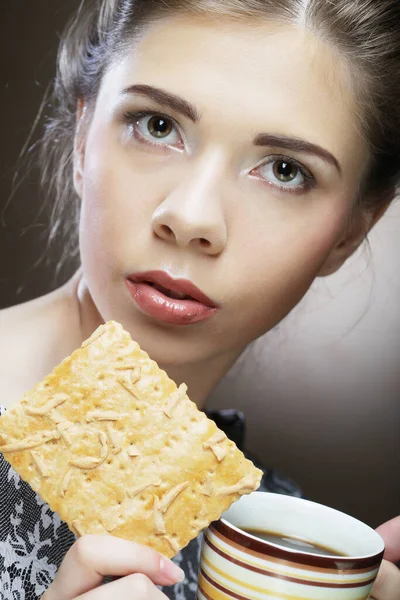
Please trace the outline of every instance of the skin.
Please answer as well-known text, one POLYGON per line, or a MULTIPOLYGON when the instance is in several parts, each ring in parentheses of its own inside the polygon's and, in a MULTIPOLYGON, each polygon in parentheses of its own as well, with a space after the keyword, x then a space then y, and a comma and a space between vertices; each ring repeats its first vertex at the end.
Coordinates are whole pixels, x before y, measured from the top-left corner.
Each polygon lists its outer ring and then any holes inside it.
POLYGON ((75 187, 82 200, 81 228, 82 294, 87 290, 103 320, 113 318, 123 323, 145 349, 178 381, 186 381, 199 403, 210 390, 196 390, 202 380, 214 385, 250 342, 276 325, 299 301, 320 272, 337 268, 354 248, 354 231, 348 232, 348 222, 362 171, 368 159, 365 145, 354 129, 354 99, 343 91, 347 78, 338 72, 336 80, 326 81, 327 62, 333 60, 327 49, 299 30, 268 24, 255 30, 229 24, 224 27, 174 20, 153 26, 140 42, 139 52, 131 53, 106 74, 93 113, 85 113, 90 122, 76 150, 75 187), (190 279, 222 308, 213 319, 186 329, 161 325, 134 309, 123 280, 132 272, 161 268, 175 276, 190 279), (149 108, 160 111, 167 108, 146 98, 125 95, 120 92, 134 83, 156 86, 193 103, 202 117, 196 125, 174 112, 167 113, 178 120, 186 138, 185 149, 147 146, 129 137, 129 128, 123 121, 123 114, 149 108), (323 146, 336 156, 343 168, 342 177, 333 166, 315 157, 292 153, 292 157, 302 162, 319 181, 313 190, 297 194, 282 190, 254 176, 257 165, 266 158, 283 152, 278 148, 254 147, 253 138, 261 132, 291 135, 323 146), (236 70, 227 76, 233 62, 236 70), (264 45, 266 32, 271 42, 264 45), (286 48, 283 59, 280 48, 286 48))
MULTIPOLYGON (((209 22, 177 16, 149 26, 135 46, 106 73, 94 107, 82 100, 79 106, 74 168, 74 184, 82 203, 80 234, 82 268, 71 281, 54 294, 0 314, 0 355, 9 357, 2 365, 3 398, 17 399, 79 345, 104 320, 120 321, 145 350, 179 383, 185 381, 194 400, 203 408, 208 394, 250 342, 275 326, 300 300, 316 278, 334 272, 352 254, 382 211, 365 214, 355 211, 355 199, 369 159, 367 147, 355 124, 356 101, 351 92, 351 79, 334 51, 303 30, 268 22, 247 23, 209 22), (126 289, 125 278, 133 272, 157 269, 192 281, 221 307, 213 319, 183 328, 155 322, 137 309, 126 289), (341 170, 314 154, 253 145, 254 138, 262 133, 295 137, 323 148, 336 158, 341 170), (197 123, 142 95, 123 94, 123 90, 136 84, 154 86, 193 104, 200 117, 197 123), (278 155, 299 162, 316 181, 309 188, 302 185, 294 192, 274 177, 272 167, 260 166, 278 155), (179 132, 152 146, 145 120, 127 122, 123 115, 147 109, 167 114, 179 123, 179 132), (32 365, 21 374, 20 364, 32 365)), ((153 584, 160 580, 137 557, 121 571, 119 559, 124 554, 116 541, 108 549, 110 560, 105 571, 101 546, 89 540, 90 568, 82 574, 83 589, 71 588, 76 548, 65 559, 62 569, 44 599, 83 598, 90 600, 115 597, 163 597, 153 584), (123 579, 101 588, 93 572, 117 575, 123 579), (143 572, 149 578, 143 581, 129 575, 143 572)), ((375 594, 376 600, 394 600, 398 598, 384 582, 375 594)), ((398 573, 395 569, 385 581, 395 590, 398 573)))

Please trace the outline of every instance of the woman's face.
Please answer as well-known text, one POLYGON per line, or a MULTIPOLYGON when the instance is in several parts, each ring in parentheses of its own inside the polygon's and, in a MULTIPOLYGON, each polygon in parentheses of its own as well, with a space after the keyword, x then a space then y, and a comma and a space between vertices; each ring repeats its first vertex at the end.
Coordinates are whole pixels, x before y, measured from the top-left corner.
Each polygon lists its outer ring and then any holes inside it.
POLYGON ((152 356, 163 365, 184 364, 237 355, 251 341, 276 325, 299 301, 327 263, 336 263, 368 154, 354 125, 356 108, 348 78, 337 57, 317 39, 299 29, 270 22, 214 23, 179 16, 151 25, 131 52, 107 71, 75 167, 75 184, 82 201, 81 248, 83 272, 93 299, 104 320, 119 320, 152 356))

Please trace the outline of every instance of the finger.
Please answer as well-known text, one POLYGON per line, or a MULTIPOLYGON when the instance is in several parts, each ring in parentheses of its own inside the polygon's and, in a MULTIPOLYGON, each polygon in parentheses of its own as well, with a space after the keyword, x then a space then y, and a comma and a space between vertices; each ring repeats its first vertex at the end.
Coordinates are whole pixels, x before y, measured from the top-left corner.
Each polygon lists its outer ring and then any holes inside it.
POLYGON ((123 577, 136 573, 144 574, 157 585, 171 585, 184 579, 184 573, 169 560, 151 549, 116 537, 108 536, 87 535, 79 538, 68 552, 53 583, 41 600, 69 600, 99 586, 105 576, 123 577))
POLYGON ((393 564, 387 561, 383 561, 382 565, 378 574, 378 576, 371 593, 371 600, 400 600, 400 570, 393 564))
POLYGON ((394 563, 400 561, 400 515, 377 528, 377 532, 381 535, 385 542, 385 559, 390 561, 394 563))
POLYGON ((83 594, 73 600, 109 600, 113 598, 120 600, 166 600, 166 596, 159 590, 155 586, 149 578, 141 574, 135 574, 123 578, 83 594))

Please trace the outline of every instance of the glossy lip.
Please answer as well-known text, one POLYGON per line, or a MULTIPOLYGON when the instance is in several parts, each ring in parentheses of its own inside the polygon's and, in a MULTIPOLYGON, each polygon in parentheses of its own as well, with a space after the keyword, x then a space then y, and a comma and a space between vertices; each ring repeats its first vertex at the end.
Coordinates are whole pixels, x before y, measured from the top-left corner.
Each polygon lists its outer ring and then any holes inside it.
POLYGON ((218 308, 218 305, 215 303, 190 281, 183 279, 173 279, 170 275, 163 271, 150 271, 130 275, 127 279, 133 283, 152 283, 163 287, 169 290, 189 296, 193 299, 207 307, 212 308, 218 308))
POLYGON ((218 306, 191 282, 183 279, 175 279, 163 271, 152 271, 133 274, 126 279, 126 285, 129 292, 139 310, 156 321, 178 326, 189 325, 207 320, 215 315, 218 311, 218 306), (174 298, 168 295, 168 291, 184 296, 183 298, 174 298))

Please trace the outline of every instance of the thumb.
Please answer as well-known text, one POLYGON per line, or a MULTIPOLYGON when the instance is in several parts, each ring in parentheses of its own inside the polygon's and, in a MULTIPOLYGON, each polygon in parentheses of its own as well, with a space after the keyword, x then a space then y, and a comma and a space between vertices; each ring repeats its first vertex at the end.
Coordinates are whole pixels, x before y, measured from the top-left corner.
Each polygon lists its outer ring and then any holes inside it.
POLYGON ((383 539, 385 543, 385 551, 384 558, 392 563, 396 563, 400 561, 400 516, 395 518, 378 527, 376 531, 380 534, 383 539))

